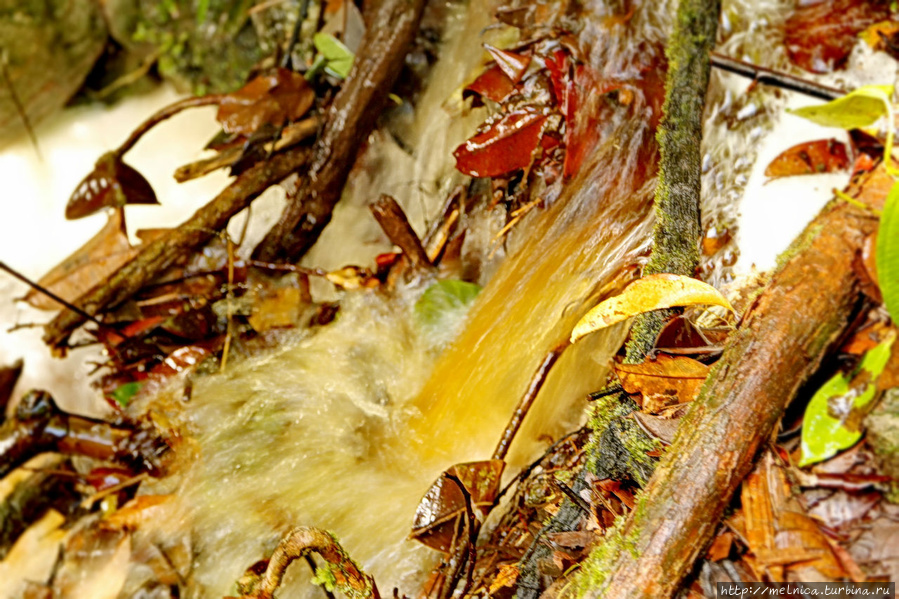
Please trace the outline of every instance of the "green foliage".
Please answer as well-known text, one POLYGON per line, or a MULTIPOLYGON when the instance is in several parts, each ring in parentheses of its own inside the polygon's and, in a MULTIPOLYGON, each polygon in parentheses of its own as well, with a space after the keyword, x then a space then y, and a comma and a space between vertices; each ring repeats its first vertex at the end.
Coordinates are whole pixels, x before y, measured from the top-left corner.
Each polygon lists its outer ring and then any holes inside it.
POLYGON ((139 392, 143 385, 143 382, 130 382, 121 385, 114 390, 110 395, 122 408, 127 407, 135 395, 139 392))
POLYGON ((453 328, 458 320, 460 315, 465 313, 481 290, 479 285, 458 280, 442 280, 430 286, 416 303, 414 309, 416 319, 420 325, 427 329, 442 330, 453 328))
MULTIPOLYGON (((823 105, 804 107, 787 111, 793 114, 805 118, 823 126, 847 129, 853 129, 871 126, 883 117, 887 117, 888 123, 893 124, 892 96, 895 88, 890 85, 868 85, 859 88, 837 99, 823 105)), ((883 153, 887 161, 887 171, 896 175, 889 159, 892 153, 893 139, 893 127, 889 125, 883 153)))
POLYGON ((324 68, 331 75, 343 79, 349 74, 354 60, 354 54, 345 45, 332 35, 319 32, 314 35, 313 39, 313 43, 315 47, 324 59, 324 68))
POLYGON ((875 397, 877 379, 883 371, 890 356, 895 334, 891 334, 888 338, 866 353, 853 376, 848 377, 842 373, 837 374, 821 386, 809 402, 803 419, 801 443, 802 455, 799 465, 805 466, 822 461, 855 444, 862 437, 861 420, 866 408, 875 397))
POLYGON ((888 195, 881 218, 876 247, 877 280, 883 297, 884 303, 894 322, 899 321, 899 181, 893 185, 888 195))

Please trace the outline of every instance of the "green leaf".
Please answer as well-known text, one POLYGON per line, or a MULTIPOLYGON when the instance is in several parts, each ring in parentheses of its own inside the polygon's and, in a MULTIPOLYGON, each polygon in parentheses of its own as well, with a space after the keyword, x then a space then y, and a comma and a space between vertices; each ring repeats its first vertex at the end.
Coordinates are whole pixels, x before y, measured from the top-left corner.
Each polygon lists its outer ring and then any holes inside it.
POLYGON ((825 460, 854 445, 862 437, 862 430, 857 426, 847 426, 847 420, 855 413, 854 421, 861 421, 857 416, 874 399, 876 391, 876 381, 885 367, 890 356, 891 348, 895 339, 895 333, 890 336, 865 354, 855 374, 862 375, 864 382, 853 386, 851 378, 840 372, 822 385, 809 402, 804 416, 801 437, 802 457, 798 466, 805 466, 825 460))
POLYGON ((130 402, 133 398, 143 386, 143 382, 130 382, 121 385, 114 390, 110 395, 122 408, 127 407, 130 402))
POLYGON ((316 48, 326 60, 325 70, 335 77, 344 78, 349 74, 354 60, 354 54, 345 45, 332 35, 319 32, 314 35, 313 39, 313 43, 316 48))
POLYGON ((894 323, 899 321, 899 181, 892 187, 887 197, 880 222, 876 246, 876 266, 878 283, 883 297, 884 303, 894 323))
POLYGON ((428 288, 414 306, 415 316, 420 325, 426 328, 441 331, 455 328, 455 324, 464 316, 481 289, 479 285, 458 280, 444 280, 433 284, 428 288))
POLYGON ((893 86, 887 85, 869 85, 860 88, 826 104, 795 109, 788 109, 788 112, 807 119, 824 126, 848 129, 854 129, 869 126, 873 124, 882 117, 888 115, 891 109, 891 100, 893 92, 893 86))

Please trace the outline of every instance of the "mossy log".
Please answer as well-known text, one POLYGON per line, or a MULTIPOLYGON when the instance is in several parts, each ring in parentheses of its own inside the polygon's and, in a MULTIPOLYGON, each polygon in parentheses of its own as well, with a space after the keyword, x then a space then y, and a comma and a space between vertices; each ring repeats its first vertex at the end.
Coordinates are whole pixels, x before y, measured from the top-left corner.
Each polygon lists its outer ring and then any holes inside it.
POLYGON ((847 330, 865 302, 853 264, 861 250, 864 238, 876 229, 876 220, 855 206, 831 202, 808 227, 762 294, 751 305, 680 426, 678 434, 638 499, 638 503, 618 535, 611 537, 585 567, 581 586, 588 598, 672 597, 713 536, 718 523, 743 477, 749 472, 757 452, 771 436, 785 408, 847 330))

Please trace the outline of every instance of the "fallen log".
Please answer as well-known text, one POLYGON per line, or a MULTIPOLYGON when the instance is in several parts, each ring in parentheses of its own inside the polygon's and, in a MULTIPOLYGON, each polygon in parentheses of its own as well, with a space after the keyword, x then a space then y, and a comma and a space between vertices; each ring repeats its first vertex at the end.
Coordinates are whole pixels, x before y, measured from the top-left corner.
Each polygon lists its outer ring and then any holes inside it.
POLYGON ((876 220, 867 212, 846 203, 833 202, 810 224, 782 259, 783 264, 759 297, 750 306, 681 425, 673 444, 669 447, 623 527, 609 538, 583 568, 581 587, 589 598, 672 597, 710 541, 719 521, 760 448, 769 440, 787 404, 819 367, 822 360, 844 334, 866 302, 853 265, 866 237, 876 229, 876 220))
POLYGON ((322 134, 315 146, 311 166, 278 221, 254 250, 253 259, 269 262, 285 259, 296 261, 312 246, 331 218, 331 212, 339 199, 359 149, 374 127, 377 118, 388 99, 388 93, 400 72, 406 53, 417 31, 425 2, 421 0, 383 0, 372 7, 372 17, 366 17, 366 32, 350 73, 331 105, 322 134))

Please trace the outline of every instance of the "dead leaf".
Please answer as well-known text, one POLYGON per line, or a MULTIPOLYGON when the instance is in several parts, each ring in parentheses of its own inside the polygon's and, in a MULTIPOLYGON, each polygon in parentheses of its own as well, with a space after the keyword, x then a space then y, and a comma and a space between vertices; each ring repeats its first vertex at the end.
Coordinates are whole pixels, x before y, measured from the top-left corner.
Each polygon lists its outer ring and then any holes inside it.
POLYGON ((495 60, 496 64, 511 81, 513 84, 517 84, 521 79, 531 61, 531 56, 500 49, 485 43, 485 48, 495 60))
POLYGON ((216 117, 226 132, 250 135, 266 125, 280 127, 289 122, 299 120, 311 107, 315 98, 315 93, 301 74, 285 68, 276 68, 252 79, 242 87, 223 98, 216 117))
POLYGON ((633 416, 643 430, 666 445, 670 445, 673 441, 680 423, 680 417, 676 418, 666 418, 645 413, 638 411, 634 411, 633 416))
MULTIPOLYGON (((442 475, 432 485, 420 502, 416 510, 410 537, 438 551, 449 552, 456 534, 458 520, 465 514, 466 508, 465 498, 455 481, 442 475)), ((448 469, 446 473, 456 476, 471 496, 472 509, 485 513, 492 506, 499 488, 501 476, 505 463, 500 459, 457 464, 448 469)))
POLYGON ((726 298, 712 286, 693 278, 671 274, 657 274, 644 277, 633 282, 619 295, 605 300, 588 312, 575 326, 571 335, 571 341, 575 342, 587 334, 623 321, 644 312, 680 306, 697 305, 718 305, 735 312, 726 298))
POLYGON ((782 152, 769 163, 764 174, 773 179, 788 176, 826 173, 830 173, 848 169, 850 164, 847 149, 844 143, 833 139, 825 139, 806 142, 793 146, 782 152))
POLYGON ((146 178, 131 166, 123 162, 122 158, 114 152, 108 152, 98 159, 93 170, 78 185, 68 201, 65 211, 65 218, 72 220, 87 216, 105 208, 118 208, 130 204, 159 204, 155 193, 146 178))
POLYGON ((497 177, 530 166, 535 152, 539 146, 547 116, 532 109, 522 109, 505 115, 455 149, 456 167, 460 172, 473 177, 497 177))
POLYGON ((883 51, 887 53, 895 59, 899 60, 899 22, 892 20, 886 20, 870 26, 858 36, 876 51, 883 51))
POLYGON ((252 312, 248 320, 253 329, 260 333, 276 328, 292 327, 298 324, 303 308, 308 305, 308 301, 298 287, 291 286, 274 289, 264 295, 254 303, 252 312))
POLYGON ((171 500, 172 495, 143 495, 134 498, 118 510, 105 519, 101 521, 101 525, 104 529, 125 531, 139 529, 144 523, 159 519, 164 510, 164 505, 171 500))
POLYGON ((720 561, 728 557, 734 540, 734 533, 728 531, 724 531, 716 537, 712 544, 707 551, 706 558, 711 561, 720 561))
POLYGON ((519 569, 517 563, 501 565, 496 575, 490 585, 489 590, 489 595, 494 595, 499 589, 507 587, 513 587, 517 581, 519 574, 519 569))
POLYGON ((708 374, 709 367, 691 358, 684 356, 669 356, 661 353, 655 360, 647 358, 642 364, 614 364, 613 367, 625 391, 630 394, 641 394, 639 402, 644 411, 655 413, 670 405, 692 402, 697 395, 708 374))
MULTIPOLYGON (((121 213, 114 211, 105 225, 95 236, 40 279, 38 283, 67 301, 73 302, 84 293, 106 280, 124 264, 129 261, 137 254, 137 250, 131 247, 124 229, 121 213)), ((42 293, 31 289, 23 299, 35 308, 46 310, 54 310, 62 308, 59 304, 42 293)))
POLYGON ((866 0, 834 0, 799 6, 786 21, 784 25, 785 36, 784 40, 790 59, 801 68, 814 73, 827 73, 843 67, 857 39, 857 34, 875 23, 889 19, 889 2, 870 2, 866 0))
MULTIPOLYGON (((498 65, 494 64, 477 77, 472 83, 467 86, 463 92, 463 98, 473 94, 483 97, 497 103, 501 102, 513 93, 516 89, 515 85, 512 81, 502 70, 498 65)), ((476 107, 483 103, 476 103, 476 107)))

